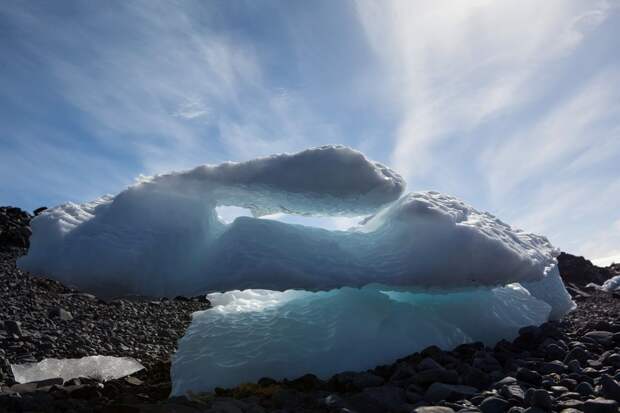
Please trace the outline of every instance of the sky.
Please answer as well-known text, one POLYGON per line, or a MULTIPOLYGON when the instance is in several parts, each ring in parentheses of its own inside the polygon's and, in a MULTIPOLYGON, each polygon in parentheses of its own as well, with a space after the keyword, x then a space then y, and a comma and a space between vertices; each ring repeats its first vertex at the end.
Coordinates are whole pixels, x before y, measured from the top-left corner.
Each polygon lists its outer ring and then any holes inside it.
MULTIPOLYGON (((118 193, 138 177, 230 160, 240 161, 275 153, 292 152, 325 144, 345 144, 402 173, 410 191, 435 190, 450 194, 519 228, 545 235, 562 250, 588 257, 598 263, 620 262, 620 0, 470 1, 359 0, 201 1, 114 0, 105 2, 71 1, 53 2, 25 1, 0 3, 0 204, 29 208, 92 200, 106 193, 118 193)), ((329 219, 320 225, 343 225, 329 219)))

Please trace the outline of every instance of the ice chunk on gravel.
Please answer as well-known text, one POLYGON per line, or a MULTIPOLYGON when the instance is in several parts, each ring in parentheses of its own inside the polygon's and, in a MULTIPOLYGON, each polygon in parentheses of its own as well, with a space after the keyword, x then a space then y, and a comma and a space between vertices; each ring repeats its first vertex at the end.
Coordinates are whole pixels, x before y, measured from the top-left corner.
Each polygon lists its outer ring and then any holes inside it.
POLYGON ((85 357, 78 359, 55 359, 51 358, 45 359, 37 363, 18 364, 10 365, 16 382, 21 383, 25 383, 50 379, 60 377, 65 381, 75 378, 82 377, 105 381, 121 378, 132 374, 145 368, 137 360, 127 357, 118 357, 97 355, 85 357))

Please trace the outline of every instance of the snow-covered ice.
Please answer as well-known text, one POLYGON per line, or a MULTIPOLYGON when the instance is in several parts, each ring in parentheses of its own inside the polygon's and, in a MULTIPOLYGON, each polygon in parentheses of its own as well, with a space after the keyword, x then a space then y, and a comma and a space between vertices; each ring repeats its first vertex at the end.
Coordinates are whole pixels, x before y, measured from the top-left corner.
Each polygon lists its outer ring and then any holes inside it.
POLYGON ((75 378, 83 377, 96 379, 102 381, 112 380, 124 377, 144 369, 142 365, 133 358, 105 356, 98 355, 85 357, 78 359, 45 359, 37 363, 16 364, 10 365, 16 382, 21 383, 25 383, 61 377, 65 381, 75 378))
POLYGON ((559 252, 545 237, 523 232, 453 197, 435 192, 414 192, 403 195, 405 182, 397 173, 351 149, 340 146, 326 146, 291 154, 276 155, 240 163, 226 163, 146 178, 115 196, 106 196, 84 205, 67 204, 51 209, 33 219, 30 251, 17 263, 21 267, 100 294, 178 295, 210 292, 215 308, 196 314, 175 358, 173 372, 174 393, 232 385, 264 376, 289 377, 308 372, 323 376, 342 370, 368 368, 435 343, 447 348, 471 340, 493 341, 514 336, 519 327, 558 318, 575 307, 559 276, 556 258, 559 252), (365 217, 358 225, 341 232, 259 218, 274 213, 308 216, 365 217), (225 206, 249 209, 253 216, 242 216, 227 224, 217 216, 217 208, 225 206))
POLYGON ((390 285, 441 287, 493 286, 541 280, 555 265, 556 249, 543 237, 516 230, 489 214, 480 212, 453 197, 433 192, 410 193, 400 198, 405 183, 398 174, 386 167, 368 160, 360 153, 344 147, 322 147, 290 155, 279 155, 247 162, 198 167, 190 171, 157 176, 135 185, 114 197, 108 196, 84 205, 66 204, 47 211, 34 219, 30 251, 18 263, 20 267, 102 294, 115 295, 129 293, 160 296, 250 288, 326 290, 346 286, 362 286, 372 282, 390 285), (240 217, 228 225, 218 219, 215 208, 221 204, 249 208, 256 216, 280 211, 291 214, 314 215, 369 216, 362 224, 348 231, 333 231, 249 217, 240 217))
POLYGON ((310 372, 324 379, 341 371, 360 371, 387 363, 431 345, 449 349, 466 342, 481 341, 491 345, 503 338, 514 339, 520 327, 546 322, 550 309, 549 304, 535 298, 517 284, 504 287, 468 289, 449 293, 435 291, 413 290, 390 291, 388 286, 372 285, 361 289, 347 287, 325 292, 248 290, 208 295, 216 307, 195 314, 188 330, 180 342, 172 367, 173 395, 181 395, 189 391, 211 391, 216 387, 230 387, 264 377, 293 379, 310 372))

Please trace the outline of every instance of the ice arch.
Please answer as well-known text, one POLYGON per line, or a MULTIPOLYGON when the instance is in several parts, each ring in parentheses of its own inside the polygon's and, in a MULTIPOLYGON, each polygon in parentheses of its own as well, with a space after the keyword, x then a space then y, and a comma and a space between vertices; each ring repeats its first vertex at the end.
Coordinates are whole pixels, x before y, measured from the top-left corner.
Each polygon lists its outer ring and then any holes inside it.
MULTIPOLYGON (((449 289, 483 286, 491 287, 520 282, 543 297, 545 289, 535 287, 540 282, 552 283, 557 274, 555 257, 558 252, 544 237, 516 230, 489 214, 481 212, 455 198, 435 192, 410 193, 401 197, 405 184, 398 174, 385 166, 369 160, 361 153, 342 146, 325 146, 292 154, 275 155, 240 163, 229 162, 214 166, 201 166, 188 171, 155 176, 131 187, 113 197, 108 195, 86 205, 66 204, 47 211, 33 220, 33 234, 30 251, 17 263, 24 269, 35 271, 101 294, 123 294, 172 295, 254 288, 282 291, 288 289, 327 290, 343 287, 360 287, 372 283, 401 287, 449 289), (373 214, 360 225, 350 231, 333 231, 241 216, 229 225, 218 220, 215 208, 221 205, 230 205, 249 209, 256 217, 279 212, 302 215, 355 216, 373 214)), ((558 315, 569 306, 566 296, 551 306, 558 315)), ((560 280, 554 291, 564 290, 560 280)))
POLYGON ((149 178, 114 196, 106 196, 85 205, 67 204, 48 210, 32 221, 33 234, 29 254, 18 261, 19 266, 101 294, 116 295, 126 294, 171 295, 223 291, 209 295, 217 307, 195 314, 187 334, 181 341, 172 366, 173 394, 230 386, 266 375, 290 378, 308 372, 324 376, 343 370, 369 368, 433 344, 449 347, 472 340, 494 341, 514 336, 520 327, 560 317, 574 306, 560 278, 555 257, 559 253, 545 237, 518 231, 490 214, 481 212, 453 197, 435 192, 418 192, 402 195, 405 183, 397 173, 351 149, 340 146, 326 146, 292 154, 276 155, 241 163, 227 163, 149 178), (348 231, 334 231, 256 218, 276 213, 310 216, 368 217, 348 231), (217 217, 218 206, 235 206, 251 211, 252 217, 241 216, 228 225, 217 217), (364 328, 359 328, 359 318, 363 318, 364 328))

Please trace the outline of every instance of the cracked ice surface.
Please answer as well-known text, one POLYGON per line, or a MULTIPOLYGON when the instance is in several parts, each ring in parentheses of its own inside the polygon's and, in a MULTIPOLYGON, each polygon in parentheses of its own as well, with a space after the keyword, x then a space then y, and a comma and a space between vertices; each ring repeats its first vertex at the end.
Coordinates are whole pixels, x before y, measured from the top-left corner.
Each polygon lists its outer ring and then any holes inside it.
POLYGON ((125 377, 145 368, 139 362, 132 358, 124 357, 100 356, 90 356, 77 359, 45 359, 37 363, 33 363, 10 365, 15 379, 19 383, 25 383, 61 377, 64 381, 80 377, 96 379, 102 381, 112 380, 125 377))

